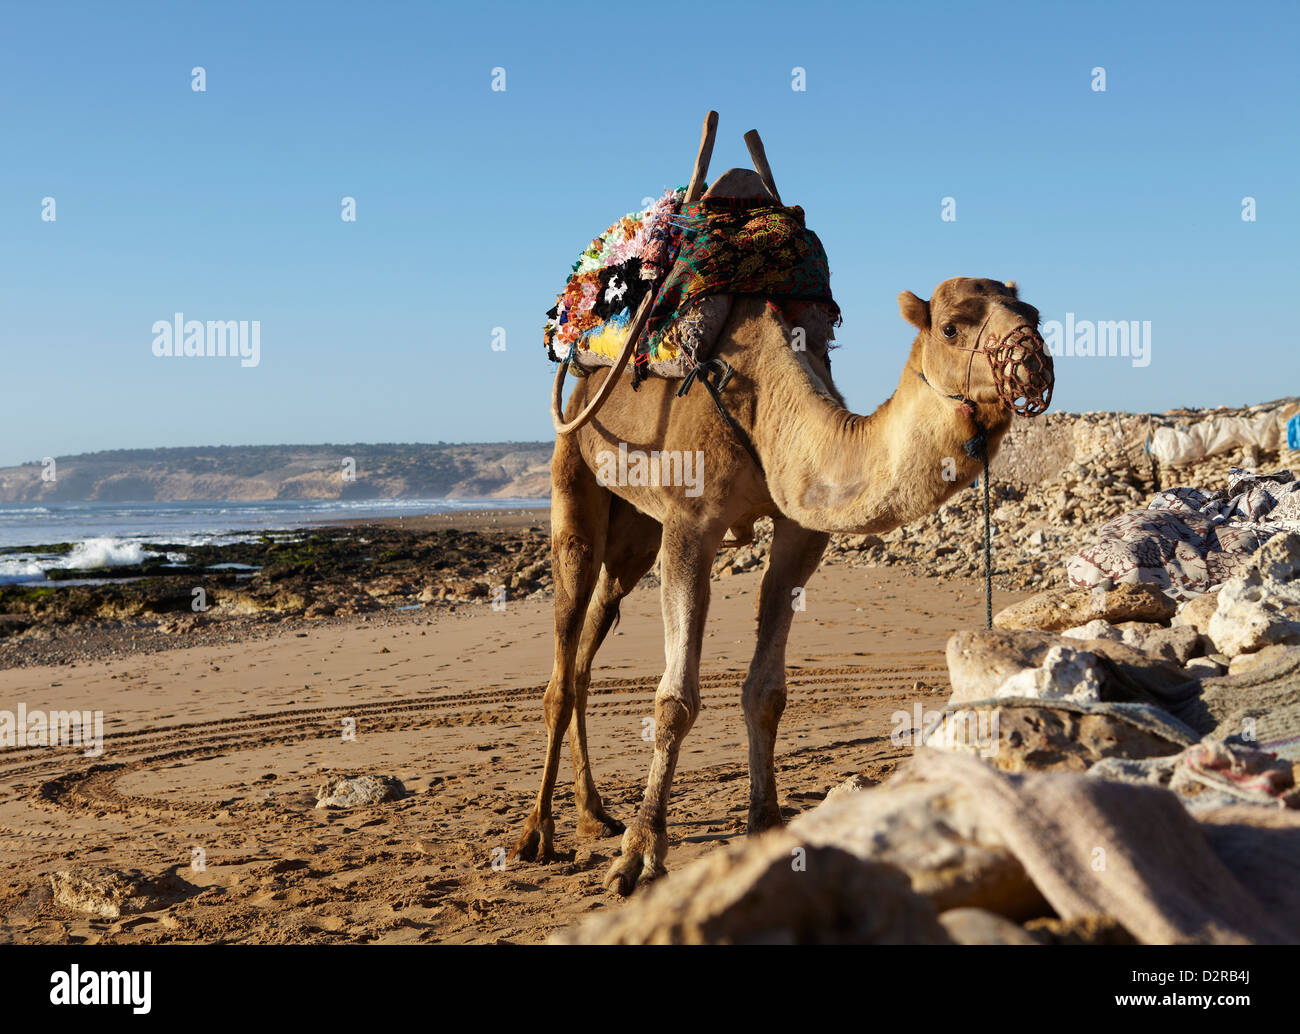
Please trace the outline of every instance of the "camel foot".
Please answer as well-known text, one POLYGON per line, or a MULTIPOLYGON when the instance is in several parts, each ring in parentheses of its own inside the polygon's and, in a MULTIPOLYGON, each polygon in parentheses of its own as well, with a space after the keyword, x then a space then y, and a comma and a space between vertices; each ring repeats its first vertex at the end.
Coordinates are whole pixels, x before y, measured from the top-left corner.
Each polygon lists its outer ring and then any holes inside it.
POLYGON ((580 836, 590 839, 606 838, 621 834, 625 831, 625 825, 602 809, 579 819, 577 830, 580 836))
POLYGON ((525 825, 524 831, 510 856, 527 862, 538 861, 545 864, 555 861, 554 840, 554 823, 552 819, 540 820, 530 816, 525 825))
POLYGON ((603 881, 605 888, 625 897, 630 895, 639 886, 644 886, 667 872, 661 861, 666 853, 666 834, 645 834, 634 827, 627 830, 624 837, 621 855, 614 860, 603 881))
POLYGON ((785 823, 778 808, 751 810, 747 818, 746 830, 747 835, 754 836, 772 829, 784 827, 785 823))

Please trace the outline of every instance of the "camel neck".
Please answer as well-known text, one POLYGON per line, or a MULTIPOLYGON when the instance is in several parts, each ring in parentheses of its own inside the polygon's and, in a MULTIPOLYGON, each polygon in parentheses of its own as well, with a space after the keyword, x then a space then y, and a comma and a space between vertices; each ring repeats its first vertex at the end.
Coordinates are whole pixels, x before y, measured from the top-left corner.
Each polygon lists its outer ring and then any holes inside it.
POLYGON ((820 530, 855 533, 883 533, 923 515, 971 483, 980 471, 979 451, 970 456, 964 446, 985 429, 987 446, 992 452, 1009 422, 994 408, 968 406, 948 397, 924 377, 915 346, 892 396, 870 415, 853 414, 815 386, 806 375, 781 378, 782 390, 770 393, 760 404, 758 415, 759 450, 776 457, 769 464, 768 487, 781 510, 804 526, 820 530))

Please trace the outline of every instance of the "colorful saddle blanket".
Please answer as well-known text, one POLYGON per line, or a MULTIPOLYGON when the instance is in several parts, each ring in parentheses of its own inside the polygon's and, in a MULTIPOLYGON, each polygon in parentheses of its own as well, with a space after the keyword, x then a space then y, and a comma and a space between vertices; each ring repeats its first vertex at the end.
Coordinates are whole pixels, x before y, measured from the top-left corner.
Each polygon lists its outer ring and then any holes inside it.
POLYGON ((765 199, 707 198, 683 208, 685 189, 678 186, 640 212, 622 217, 581 254, 546 324, 544 338, 550 360, 589 368, 613 363, 624 345, 632 317, 648 292, 655 291, 655 301, 635 357, 634 378, 639 380, 648 373, 680 377, 688 374, 700 357, 695 354, 701 342, 690 334, 674 333, 674 326, 705 298, 717 295, 757 295, 781 304, 804 303, 823 305, 836 325, 841 317, 831 294, 827 256, 817 235, 805 227, 803 208, 781 206, 765 199))

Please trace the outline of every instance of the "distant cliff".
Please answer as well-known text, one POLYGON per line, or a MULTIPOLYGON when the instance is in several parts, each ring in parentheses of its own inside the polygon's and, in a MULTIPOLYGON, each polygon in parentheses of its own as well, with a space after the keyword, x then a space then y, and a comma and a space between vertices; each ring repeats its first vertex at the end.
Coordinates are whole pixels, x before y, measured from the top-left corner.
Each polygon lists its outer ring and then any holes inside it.
POLYGON ((166 501, 310 499, 549 497, 551 442, 465 444, 391 444, 228 446, 117 450, 53 458, 53 480, 48 479, 49 466, 39 461, 0 469, 0 502, 81 501, 166 501))

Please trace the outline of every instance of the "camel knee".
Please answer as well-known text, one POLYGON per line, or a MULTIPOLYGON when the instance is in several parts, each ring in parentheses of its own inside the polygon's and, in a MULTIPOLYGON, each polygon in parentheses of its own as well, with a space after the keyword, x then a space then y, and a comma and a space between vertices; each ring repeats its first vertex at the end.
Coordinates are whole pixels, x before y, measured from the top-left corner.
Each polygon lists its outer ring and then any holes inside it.
POLYGON ((698 698, 693 700, 675 696, 661 695, 656 701, 655 728, 656 750, 663 751, 675 750, 689 731, 698 715, 700 707, 698 698))
POLYGON ((547 727, 553 729, 567 725, 573 712, 576 700, 576 691, 574 686, 567 684, 567 680, 551 680, 543 697, 543 711, 547 727))
POLYGON ((595 558, 593 543, 583 535, 571 533, 556 535, 552 542, 552 554, 555 575, 578 573, 590 568, 595 558))
POLYGON ((747 727, 751 730, 774 734, 778 726, 786 706, 786 688, 784 684, 759 684, 749 683, 744 688, 742 696, 742 709, 747 727))

